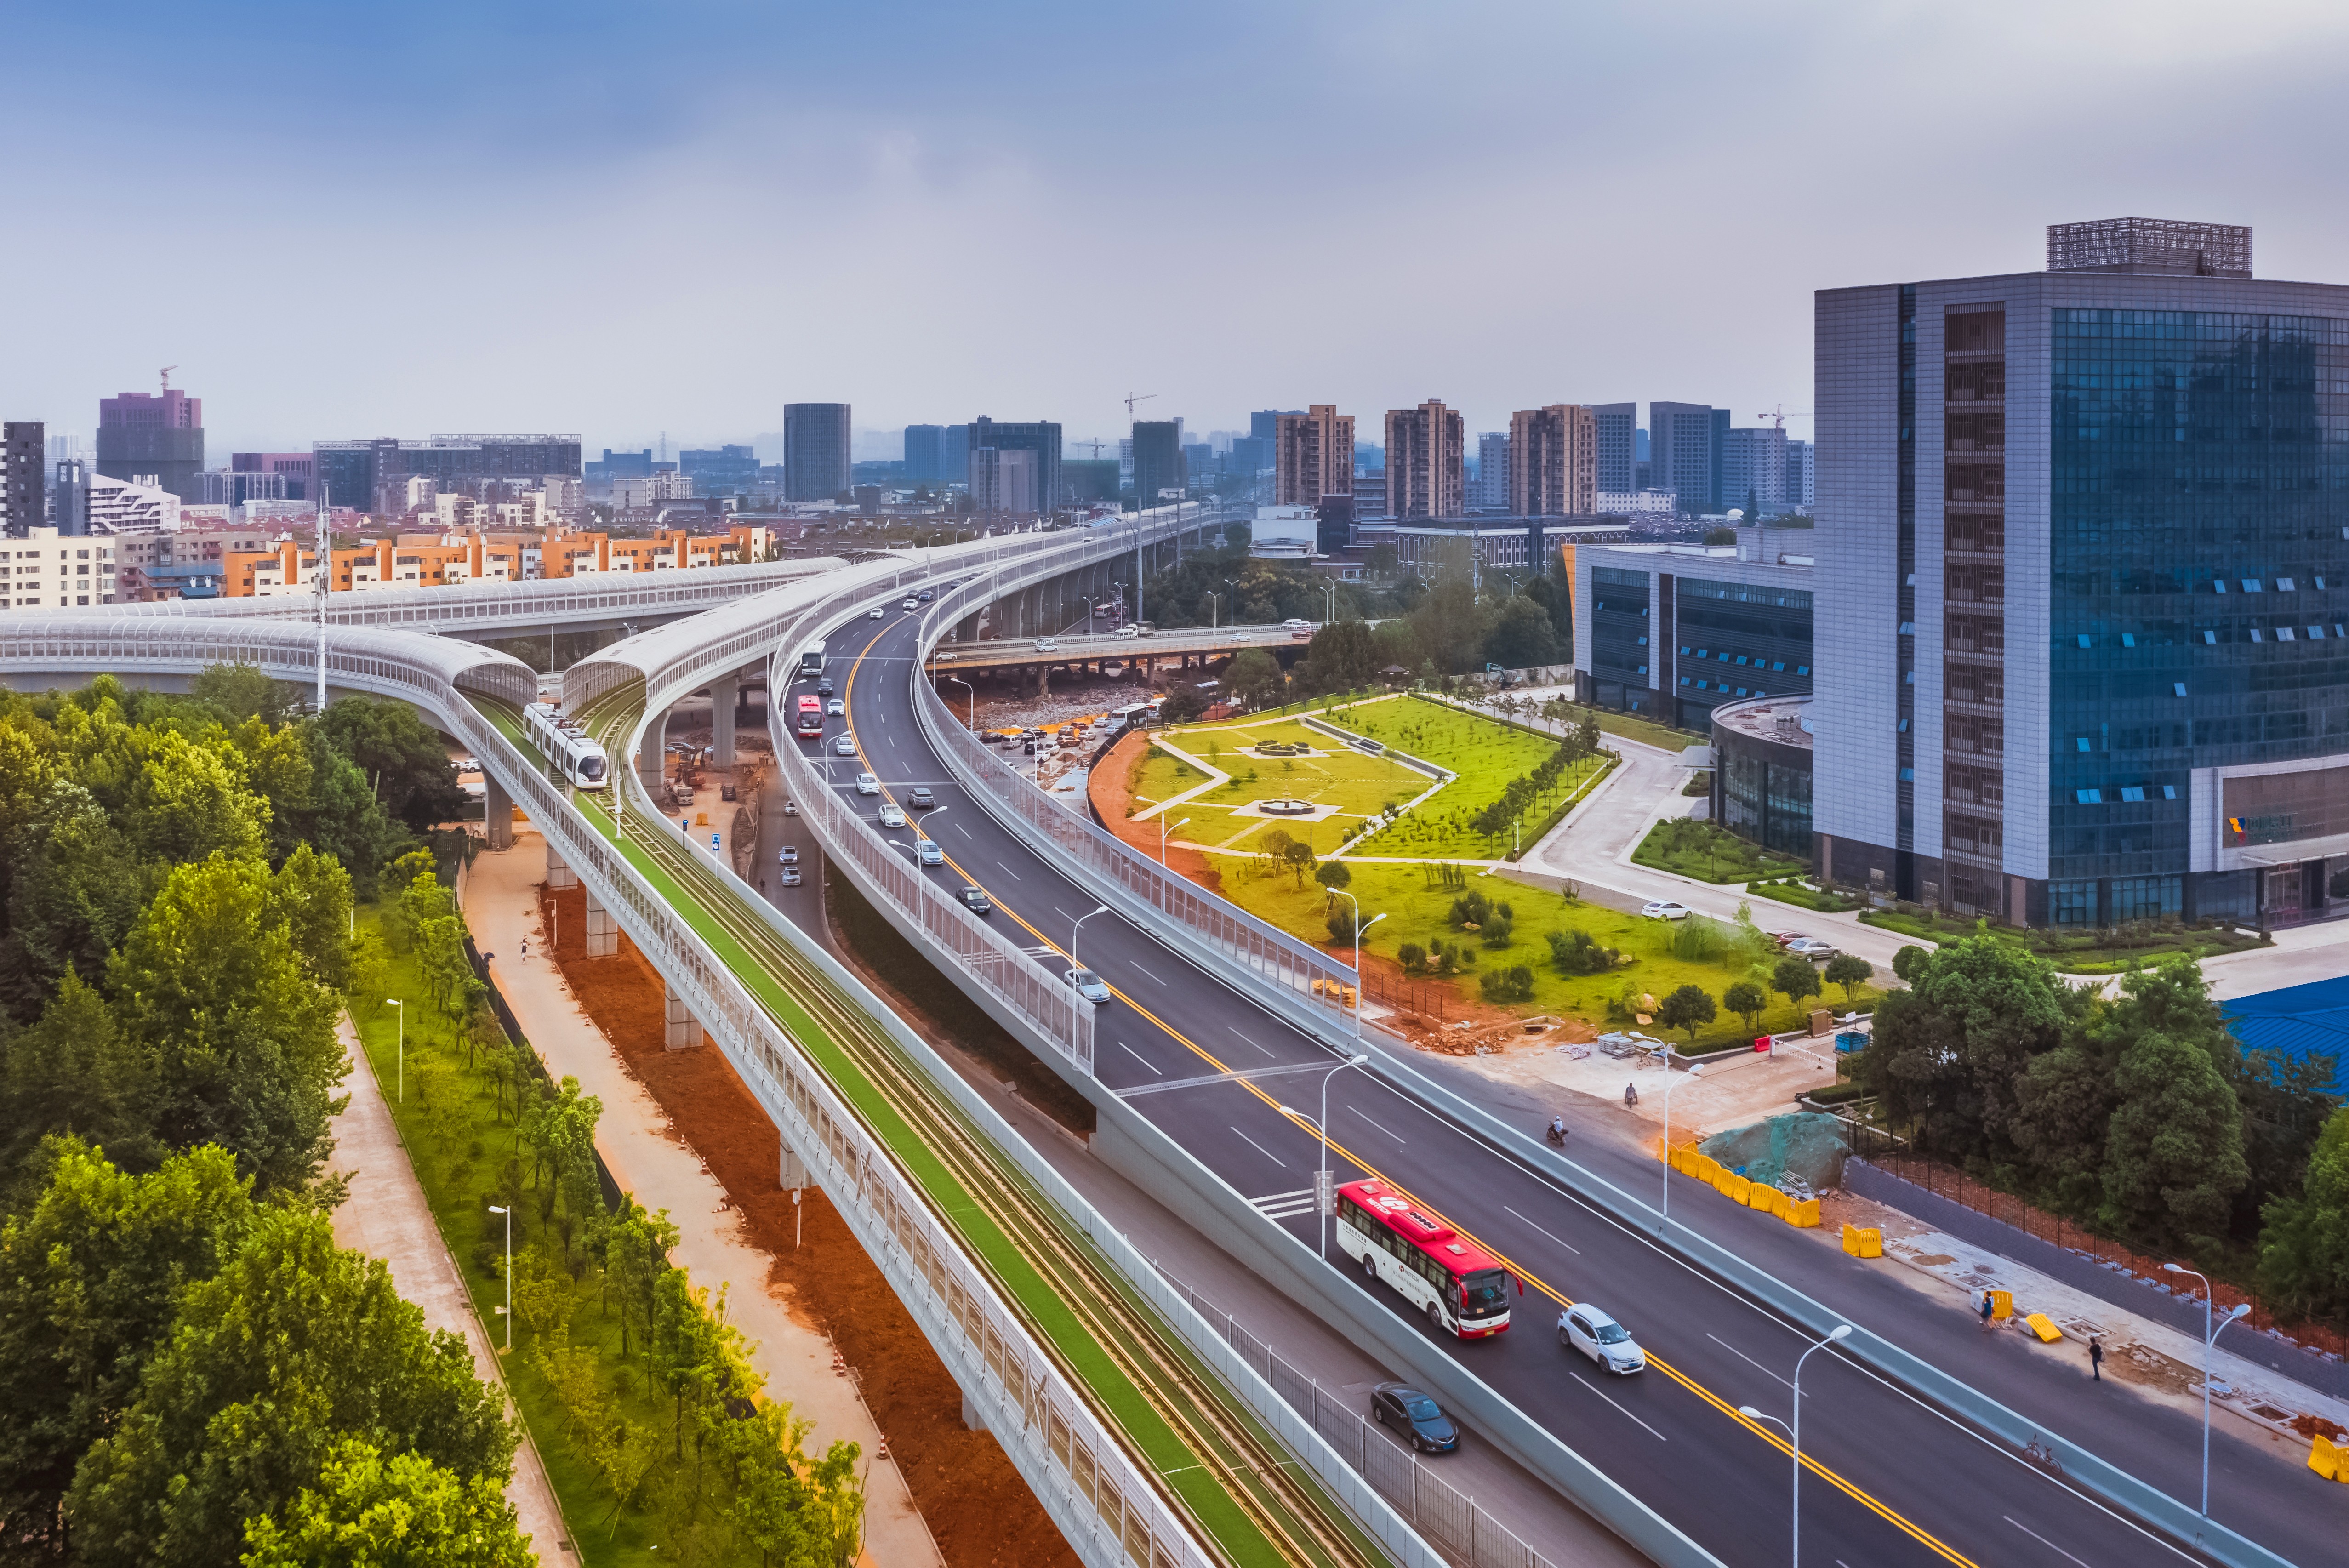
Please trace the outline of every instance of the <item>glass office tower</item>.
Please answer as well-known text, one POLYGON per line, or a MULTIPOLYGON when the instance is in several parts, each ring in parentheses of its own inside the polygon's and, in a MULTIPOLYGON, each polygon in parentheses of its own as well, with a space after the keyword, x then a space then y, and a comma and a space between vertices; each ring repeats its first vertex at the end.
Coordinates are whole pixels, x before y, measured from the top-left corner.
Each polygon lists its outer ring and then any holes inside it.
POLYGON ((1822 553, 1846 569, 1818 606, 1816 854, 1826 874, 1902 899, 2020 924, 2095 927, 2169 918, 2292 922, 2349 900, 2349 287, 2252 279, 2248 229, 2123 219, 2050 229, 2048 272, 1821 292, 1817 298, 1817 511, 1822 553))

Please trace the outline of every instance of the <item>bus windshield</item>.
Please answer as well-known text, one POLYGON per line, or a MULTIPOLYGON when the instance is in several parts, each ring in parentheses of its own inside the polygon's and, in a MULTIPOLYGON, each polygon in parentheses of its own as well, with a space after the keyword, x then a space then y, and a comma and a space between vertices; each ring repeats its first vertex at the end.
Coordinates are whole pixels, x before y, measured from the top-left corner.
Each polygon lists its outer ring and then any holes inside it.
POLYGON ((1461 1281, 1464 1304, 1470 1313, 1480 1315, 1506 1309, 1507 1275, 1504 1270, 1491 1269, 1463 1276, 1461 1281))

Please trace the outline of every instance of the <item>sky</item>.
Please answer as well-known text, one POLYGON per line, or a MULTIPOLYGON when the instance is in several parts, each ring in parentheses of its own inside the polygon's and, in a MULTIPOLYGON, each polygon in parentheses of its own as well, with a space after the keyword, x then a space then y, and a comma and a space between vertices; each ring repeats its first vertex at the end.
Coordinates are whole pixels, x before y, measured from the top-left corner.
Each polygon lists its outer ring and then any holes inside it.
POLYGON ((1195 431, 1246 427, 1248 410, 1334 401, 1373 440, 1384 409, 1439 397, 1482 431, 1537 403, 1673 399, 1730 407, 1741 426, 1783 407, 1791 436, 1810 434, 1812 292, 1821 287, 2039 268, 2047 222, 2137 215, 2252 224, 2259 275, 2349 282, 2340 104, 2349 5, 2126 0, 1624 5, 1193 0, 1188 5, 670 4, 0 3, 17 69, 0 97, 0 139, 16 156, 0 246, 0 414, 87 434, 101 395, 156 388, 158 368, 204 400, 210 457, 360 436, 558 430, 599 449, 760 440, 791 401, 850 401, 860 432, 976 417, 1060 419, 1071 440, 1123 433, 1127 394, 1195 431))

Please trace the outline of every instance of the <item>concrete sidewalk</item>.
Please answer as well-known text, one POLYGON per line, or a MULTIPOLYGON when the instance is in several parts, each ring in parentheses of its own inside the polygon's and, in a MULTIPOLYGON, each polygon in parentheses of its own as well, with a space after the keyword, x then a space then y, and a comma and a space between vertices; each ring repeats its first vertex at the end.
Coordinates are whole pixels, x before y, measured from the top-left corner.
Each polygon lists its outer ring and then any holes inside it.
MULTIPOLYGON (((355 1067, 346 1082, 350 1104, 331 1122, 336 1146, 329 1170, 349 1177, 351 1196, 332 1215, 336 1243, 387 1261, 400 1294, 421 1308, 428 1329, 460 1332, 471 1348, 479 1377, 504 1387, 499 1360, 426 1199, 367 1058, 347 1016, 337 1021, 337 1032, 355 1067)), ((506 1493, 542 1563, 566 1564, 579 1563, 537 1450, 525 1434, 506 1493)))
POLYGON ((890 1565, 943 1564, 938 1550, 895 1460, 880 1457, 882 1436, 852 1379, 835 1373, 831 1340, 792 1317, 786 1295, 769 1289, 770 1259, 743 1238, 736 1217, 721 1208, 726 1193, 571 994, 546 954, 536 891, 545 875, 543 840, 528 831, 507 851, 477 855, 470 875, 466 915, 480 948, 492 954, 492 978, 507 999, 531 1044, 556 1077, 573 1076, 604 1104, 595 1145, 618 1184, 649 1210, 667 1210, 682 1234, 671 1258, 702 1288, 728 1287, 728 1315, 751 1344, 750 1364, 765 1377, 768 1396, 790 1402, 796 1416, 814 1422, 809 1451, 818 1454, 840 1438, 860 1444, 866 1478, 865 1562, 890 1565), (539 955, 524 962, 519 958, 525 937, 536 943, 539 955))

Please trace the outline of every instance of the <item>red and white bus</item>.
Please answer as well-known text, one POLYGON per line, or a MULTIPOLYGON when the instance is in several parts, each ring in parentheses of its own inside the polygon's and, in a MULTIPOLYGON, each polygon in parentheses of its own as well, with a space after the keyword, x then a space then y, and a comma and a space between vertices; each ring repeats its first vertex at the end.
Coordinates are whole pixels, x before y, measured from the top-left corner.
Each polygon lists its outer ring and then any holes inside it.
POLYGON ((796 700, 796 734, 802 739, 820 739, 823 734, 824 717, 822 699, 816 695, 802 695, 796 700))
POLYGON ((1450 1226, 1374 1179, 1340 1185, 1337 1190, 1337 1233, 1341 1251, 1362 1265, 1367 1274, 1395 1288, 1427 1317, 1431 1327, 1465 1338, 1488 1336, 1508 1329, 1511 1276, 1494 1259, 1463 1239, 1450 1226))

